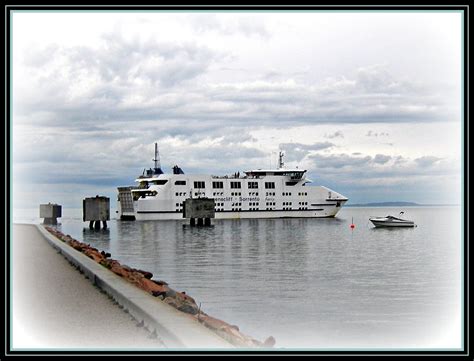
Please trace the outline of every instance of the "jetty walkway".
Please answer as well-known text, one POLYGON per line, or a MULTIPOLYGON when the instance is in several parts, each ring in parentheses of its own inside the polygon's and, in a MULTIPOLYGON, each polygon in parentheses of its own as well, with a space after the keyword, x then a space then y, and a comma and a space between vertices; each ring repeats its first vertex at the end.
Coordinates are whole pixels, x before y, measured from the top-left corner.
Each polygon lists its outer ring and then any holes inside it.
MULTIPOLYGON (((196 347, 202 339, 202 347, 233 347, 229 343, 211 334, 205 327, 198 324, 187 324, 187 320, 181 320, 168 305, 162 305, 170 309, 159 310, 164 322, 166 332, 177 333, 176 338, 180 340, 179 344, 167 344, 166 338, 154 329, 152 333, 144 326, 144 322, 135 318, 112 298, 96 286, 68 261, 62 253, 51 246, 46 237, 36 225, 13 224, 12 231, 11 304, 12 325, 11 330, 12 350, 158 350, 168 347, 196 347)), ((125 282, 118 278, 116 285, 120 291, 133 292, 132 303, 140 305, 149 296, 138 290, 130 289, 120 283, 125 282)), ((85 263, 90 260, 85 256, 79 255, 85 258, 85 263)), ((103 268, 103 272, 110 272, 103 268)))

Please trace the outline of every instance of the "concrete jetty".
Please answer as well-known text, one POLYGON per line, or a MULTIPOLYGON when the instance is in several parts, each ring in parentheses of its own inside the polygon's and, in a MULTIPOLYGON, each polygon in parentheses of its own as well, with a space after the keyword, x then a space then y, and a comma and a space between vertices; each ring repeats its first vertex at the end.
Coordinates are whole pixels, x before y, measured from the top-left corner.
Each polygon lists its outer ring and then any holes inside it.
POLYGON ((188 316, 164 303, 159 302, 152 296, 134 286, 48 233, 42 226, 26 225, 14 225, 12 231, 12 349, 95 349, 104 350, 149 349, 230 349, 234 346, 188 316), (72 262, 80 271, 71 266, 72 262))

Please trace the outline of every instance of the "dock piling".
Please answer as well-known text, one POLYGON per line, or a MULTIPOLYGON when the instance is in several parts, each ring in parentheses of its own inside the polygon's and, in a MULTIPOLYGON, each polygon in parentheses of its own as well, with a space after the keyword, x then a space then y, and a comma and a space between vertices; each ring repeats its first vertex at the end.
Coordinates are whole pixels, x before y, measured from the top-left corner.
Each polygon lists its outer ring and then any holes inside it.
POLYGON ((85 198, 83 201, 83 222, 89 221, 89 228, 91 229, 100 230, 102 221, 103 225, 103 229, 107 229, 107 220, 110 220, 110 198, 102 196, 95 196, 97 197, 85 198))
POLYGON ((194 227, 196 224, 196 218, 198 227, 207 226, 211 226, 211 218, 215 218, 215 203, 214 199, 206 198, 189 198, 184 201, 183 208, 183 218, 190 218, 190 225, 194 227))
POLYGON ((43 218, 43 224, 57 225, 57 218, 60 218, 62 215, 62 206, 57 204, 47 203, 49 204, 40 204, 40 218, 43 218))

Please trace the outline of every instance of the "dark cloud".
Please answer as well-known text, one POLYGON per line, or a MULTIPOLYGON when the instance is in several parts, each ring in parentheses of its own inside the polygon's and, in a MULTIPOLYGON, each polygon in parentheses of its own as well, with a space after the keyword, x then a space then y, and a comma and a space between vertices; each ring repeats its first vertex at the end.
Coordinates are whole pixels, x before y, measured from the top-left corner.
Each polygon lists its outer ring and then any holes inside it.
POLYGON ((195 79, 205 72, 218 55, 208 48, 190 43, 161 43, 151 40, 142 42, 127 40, 120 36, 108 34, 103 36, 102 46, 97 48, 83 46, 63 47, 51 45, 30 52, 28 59, 24 64, 32 76, 27 83, 16 81, 14 87, 15 109, 25 113, 37 112, 47 110, 56 114, 58 118, 76 119, 80 121, 84 118, 91 117, 95 119, 105 117, 116 119, 127 115, 127 111, 141 109, 141 120, 147 115, 157 115, 169 113, 178 106, 183 106, 189 99, 181 88, 176 90, 173 88, 195 79), (27 97, 23 96, 23 89, 33 87, 36 91, 35 96, 27 97))
POLYGON ((377 154, 374 158, 373 161, 376 163, 380 164, 384 164, 391 160, 393 158, 390 156, 381 154, 377 154))
MULTIPOLYGON (((209 72, 213 64, 220 64, 228 54, 221 54, 207 47, 190 43, 170 43, 152 39, 148 40, 127 39, 117 34, 103 35, 100 47, 76 46, 67 47, 51 45, 30 50, 24 65, 31 75, 28 82, 14 82, 14 113, 20 116, 16 122, 34 123, 38 126, 54 126, 63 129, 65 133, 71 128, 90 127, 99 124, 105 128, 144 132, 145 142, 151 128, 166 134, 190 136, 197 133, 208 132, 222 124, 229 124, 242 130, 251 125, 272 126, 276 120, 280 126, 333 123, 375 123, 435 121, 445 119, 439 99, 426 92, 414 93, 413 87, 394 79, 383 66, 360 68, 353 78, 327 79, 319 83, 309 83, 303 78, 297 80, 281 71, 269 71, 265 80, 229 82, 224 78, 213 82, 199 82, 209 72), (49 113, 47 118, 39 114, 49 113)), ((340 130, 324 137, 332 139, 345 137, 340 130)), ((241 27, 257 32, 249 22, 242 20, 241 27)), ((300 148, 299 160, 309 150, 300 148)), ((209 22, 213 26, 215 20, 211 15, 209 22)), ((388 133, 373 133, 379 137, 388 133)), ((106 131, 102 135, 114 136, 106 131)))

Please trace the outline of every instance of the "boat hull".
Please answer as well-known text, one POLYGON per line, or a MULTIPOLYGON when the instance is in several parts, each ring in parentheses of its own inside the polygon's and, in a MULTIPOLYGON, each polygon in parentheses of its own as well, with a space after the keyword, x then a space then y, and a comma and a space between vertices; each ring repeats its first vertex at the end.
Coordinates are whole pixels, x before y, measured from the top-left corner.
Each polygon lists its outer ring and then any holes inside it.
MULTIPOLYGON (((215 219, 247 219, 282 218, 324 218, 335 217, 341 207, 336 207, 332 206, 330 207, 326 207, 320 210, 293 210, 291 211, 287 210, 281 211, 277 210, 269 211, 261 210, 263 211, 244 211, 236 212, 228 211, 215 213, 215 219)), ((185 220, 182 213, 178 212, 143 212, 137 211, 135 214, 135 219, 139 221, 142 220, 185 220)))
POLYGON ((396 222, 384 221, 370 220, 374 225, 376 227, 413 227, 415 226, 414 222, 396 222))

